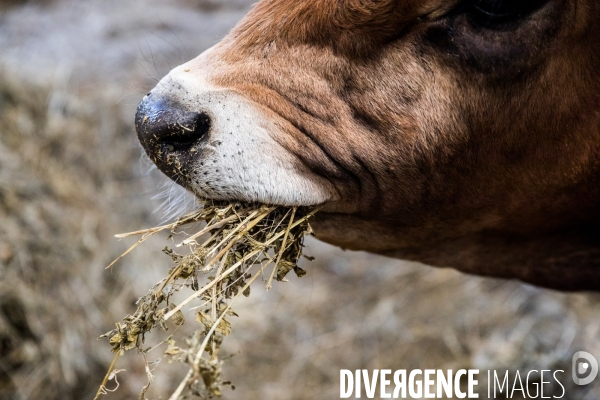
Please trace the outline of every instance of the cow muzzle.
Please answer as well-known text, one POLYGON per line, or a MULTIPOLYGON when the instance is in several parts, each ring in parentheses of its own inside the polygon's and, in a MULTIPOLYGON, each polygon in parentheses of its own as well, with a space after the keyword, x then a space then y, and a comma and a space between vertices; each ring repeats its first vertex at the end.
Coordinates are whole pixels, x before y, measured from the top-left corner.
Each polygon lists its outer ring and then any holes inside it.
POLYGON ((174 180, 178 181, 178 177, 185 178, 186 170, 192 159, 201 140, 206 138, 211 126, 210 116, 206 112, 189 111, 176 101, 164 96, 157 95, 149 92, 138 106, 135 119, 135 125, 139 140, 148 155, 161 171, 174 180))
POLYGON ((307 168, 285 145, 288 138, 281 126, 284 122, 279 116, 236 91, 211 84, 201 72, 189 73, 189 68, 178 67, 163 79, 142 101, 138 107, 135 120, 138 137, 149 158, 169 177, 201 198, 220 200, 238 200, 285 205, 315 205, 331 200, 334 191, 330 183, 307 168))

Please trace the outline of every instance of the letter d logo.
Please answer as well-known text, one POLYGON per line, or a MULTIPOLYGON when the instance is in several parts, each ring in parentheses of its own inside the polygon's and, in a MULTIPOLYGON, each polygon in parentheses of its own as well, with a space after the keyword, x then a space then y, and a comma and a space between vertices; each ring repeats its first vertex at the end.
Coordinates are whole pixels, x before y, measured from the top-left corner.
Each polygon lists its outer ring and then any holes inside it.
POLYGON ((598 363, 596 359, 589 353, 583 351, 579 351, 574 354, 572 360, 572 375, 574 383, 578 385, 586 385, 590 383, 595 379, 598 374, 598 363))

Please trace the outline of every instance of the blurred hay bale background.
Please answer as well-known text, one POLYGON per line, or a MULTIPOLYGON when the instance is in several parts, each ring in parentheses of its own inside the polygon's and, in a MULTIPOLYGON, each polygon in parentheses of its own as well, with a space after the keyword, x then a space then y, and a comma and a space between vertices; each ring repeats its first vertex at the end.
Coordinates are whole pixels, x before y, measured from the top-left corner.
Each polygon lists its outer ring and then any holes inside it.
MULTIPOLYGON (((166 180, 143 163, 132 124, 135 105, 169 68, 196 55, 220 39, 251 4, 246 0, 55 1, 0 1, 0 399, 91 399, 112 357, 108 345, 95 339, 134 307, 133 303, 170 267, 167 257, 160 254, 162 242, 140 249, 108 273, 103 268, 127 247, 112 238, 112 234, 157 224, 162 218, 152 197, 166 180)), ((225 399, 339 399, 339 369, 405 368, 564 369, 563 383, 569 384, 571 355, 578 349, 600 354, 600 323, 599 296, 590 294, 562 294, 512 282, 466 276, 448 269, 436 269, 361 253, 347 252, 310 240, 307 251, 318 259, 304 265, 308 276, 275 286, 267 295, 256 289, 251 297, 240 302, 233 336, 226 341, 224 351, 236 355, 225 367, 225 378, 233 380, 237 390, 225 393, 225 399)), ((113 399, 135 398, 147 379, 140 359, 132 354, 119 361, 124 370, 119 391, 105 397, 113 399)), ((182 368, 159 363, 148 398, 165 398, 181 378, 182 368)), ((572 383, 566 389, 572 399, 598 399, 600 386, 573 387, 572 383)))

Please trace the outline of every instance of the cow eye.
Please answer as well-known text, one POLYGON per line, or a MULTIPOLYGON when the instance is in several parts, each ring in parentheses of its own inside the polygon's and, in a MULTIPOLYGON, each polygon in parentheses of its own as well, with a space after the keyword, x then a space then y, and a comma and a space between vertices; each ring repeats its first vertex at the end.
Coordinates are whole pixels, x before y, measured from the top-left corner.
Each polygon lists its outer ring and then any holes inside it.
POLYGON ((548 2, 548 0, 470 0, 467 8, 469 19, 472 24, 486 28, 500 28, 512 23, 520 20, 528 16, 548 2))

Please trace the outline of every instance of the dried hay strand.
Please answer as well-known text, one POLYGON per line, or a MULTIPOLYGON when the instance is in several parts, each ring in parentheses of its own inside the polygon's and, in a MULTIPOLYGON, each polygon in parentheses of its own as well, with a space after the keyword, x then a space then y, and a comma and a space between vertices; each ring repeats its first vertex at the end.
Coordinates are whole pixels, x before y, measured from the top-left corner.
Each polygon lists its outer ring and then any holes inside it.
MULTIPOLYGON (((99 337, 107 339, 116 355, 97 393, 96 397, 118 388, 117 373, 122 371, 114 369, 117 360, 125 351, 136 348, 146 361, 146 354, 157 347, 144 347, 146 335, 156 328, 168 329, 166 322, 171 319, 178 328, 185 320, 182 308, 197 300, 200 304, 193 307, 199 325, 186 341, 187 348, 177 347, 172 334, 159 344, 166 344, 165 355, 189 365, 190 369, 169 400, 175 400, 186 394, 206 398, 221 395, 222 386, 231 383, 223 381, 221 374, 222 361, 217 357, 224 337, 231 333, 231 324, 226 317, 237 316, 231 307, 240 295, 249 296, 251 283, 261 276, 268 290, 272 285, 273 280, 286 281, 287 274, 292 271, 301 278, 306 272, 297 265, 302 253, 304 235, 313 234, 308 221, 319 208, 270 206, 243 203, 206 202, 197 210, 179 218, 174 223, 115 236, 119 238, 142 235, 140 239, 106 268, 111 268, 119 260, 150 237, 162 231, 170 231, 169 239, 176 243, 174 248, 164 247, 163 252, 169 256, 174 264, 167 276, 153 286, 148 293, 138 300, 136 311, 116 324, 116 328, 99 337), (188 288, 193 293, 177 304, 173 301, 173 294, 188 288), (198 222, 205 222, 206 226, 191 234, 180 228, 198 222), (198 280, 202 274, 208 275, 206 285, 200 286, 198 280), (115 389, 106 389, 107 382, 114 379, 115 389), (174 250, 187 249, 184 255, 174 250), (270 271, 263 273, 271 265, 270 271)), ((153 378, 151 366, 146 362, 148 383, 139 394, 143 400, 153 378)))

